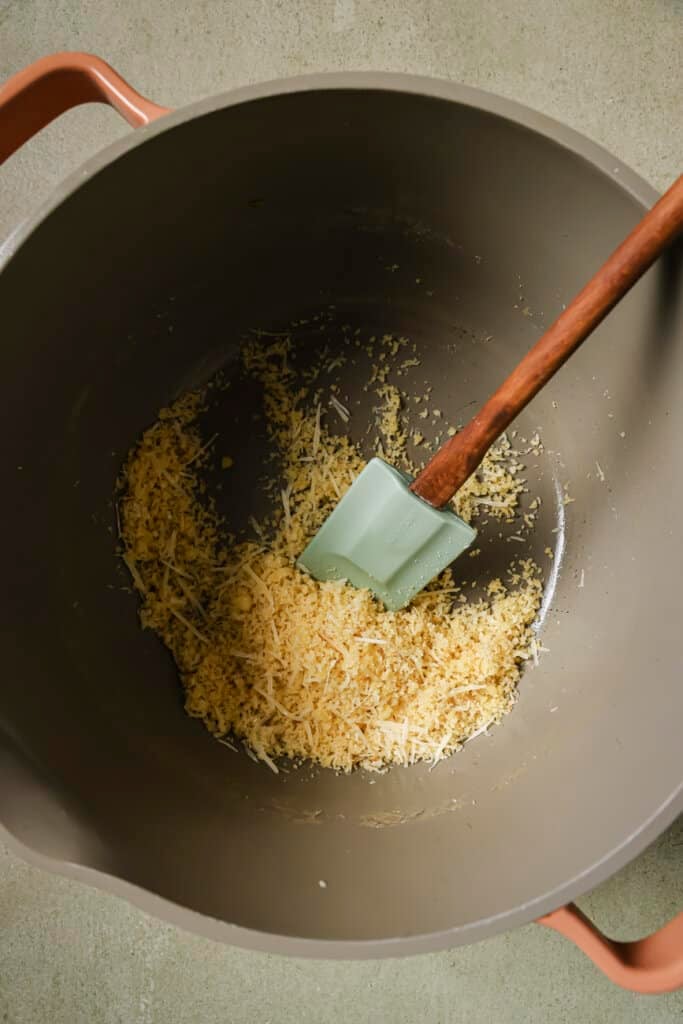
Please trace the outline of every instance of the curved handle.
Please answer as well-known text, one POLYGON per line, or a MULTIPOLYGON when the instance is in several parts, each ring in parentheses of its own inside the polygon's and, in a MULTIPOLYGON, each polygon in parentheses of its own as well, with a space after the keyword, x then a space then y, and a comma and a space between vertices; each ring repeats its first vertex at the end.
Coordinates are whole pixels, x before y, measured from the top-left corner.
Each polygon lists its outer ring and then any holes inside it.
POLYGON ((595 274, 464 429, 443 445, 411 484, 411 490, 436 508, 444 506, 476 469, 490 447, 527 404, 548 381, 683 229, 683 176, 680 176, 595 274))
POLYGON ((89 102, 107 103, 120 113, 133 127, 143 126, 170 112, 170 108, 159 106, 139 94, 104 61, 90 54, 65 52, 44 57, 15 74, 0 87, 0 164, 4 161, 25 142, 50 122, 68 109, 89 102))
POLYGON ((536 922, 555 930, 576 944, 610 980, 623 987, 639 993, 655 994, 673 991, 683 987, 683 912, 661 929, 648 937, 630 942, 619 942, 606 938, 587 917, 573 904, 569 904, 541 918, 536 922))

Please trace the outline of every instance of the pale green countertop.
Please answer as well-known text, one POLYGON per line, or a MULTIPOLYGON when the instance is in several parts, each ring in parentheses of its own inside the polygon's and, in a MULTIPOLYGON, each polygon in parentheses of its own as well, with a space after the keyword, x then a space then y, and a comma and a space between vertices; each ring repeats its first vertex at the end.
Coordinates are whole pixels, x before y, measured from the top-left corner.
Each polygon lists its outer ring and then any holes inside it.
MULTIPOLYGON (((683 5, 675 0, 437 0, 101 0, 0 0, 0 79, 47 52, 76 48, 101 54, 153 100, 173 106, 241 84, 300 72, 340 69, 392 69, 451 78, 513 98, 564 121, 599 142, 661 189, 673 179, 683 165, 682 68, 683 5)), ((0 847, 0 1024, 364 1024, 457 1024, 629 1024, 634 1021, 667 1024, 683 1021, 683 993, 654 998, 616 990, 563 938, 532 925, 471 947, 400 961, 330 963, 287 959, 220 946, 154 920, 116 898, 31 868, 0 847)), ((129 130, 110 111, 93 107, 68 113, 0 170, 0 240, 49 193, 50 188, 83 159, 129 130)), ((640 857, 580 903, 614 937, 634 937, 660 925, 683 904, 683 824, 681 820, 640 857)))

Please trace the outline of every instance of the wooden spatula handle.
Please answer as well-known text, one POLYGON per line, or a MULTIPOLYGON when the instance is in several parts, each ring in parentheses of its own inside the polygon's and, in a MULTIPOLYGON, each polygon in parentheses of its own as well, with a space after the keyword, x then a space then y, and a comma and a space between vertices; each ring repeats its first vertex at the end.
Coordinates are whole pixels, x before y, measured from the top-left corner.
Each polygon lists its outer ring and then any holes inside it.
POLYGON ((491 446, 527 404, 548 381, 680 232, 683 228, 683 176, 680 176, 557 319, 464 429, 442 446, 412 483, 411 490, 435 507, 444 506, 476 469, 491 446))

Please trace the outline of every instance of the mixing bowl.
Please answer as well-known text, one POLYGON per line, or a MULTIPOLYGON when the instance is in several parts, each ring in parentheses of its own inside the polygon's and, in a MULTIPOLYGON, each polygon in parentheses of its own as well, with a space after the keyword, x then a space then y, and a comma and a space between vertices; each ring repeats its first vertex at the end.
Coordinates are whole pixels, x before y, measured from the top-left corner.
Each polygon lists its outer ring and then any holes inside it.
MULTIPOLYGON (((410 953, 471 942, 545 915, 592 952, 615 979, 647 991, 682 982, 683 918, 658 938, 624 949, 604 943, 566 904, 625 864, 670 823, 683 806, 680 684, 681 472, 683 350, 679 247, 648 274, 521 418, 520 436, 540 430, 546 452, 527 467, 544 505, 536 556, 551 542, 556 557, 547 560, 542 659, 521 680, 518 704, 502 725, 435 768, 416 766, 377 775, 298 771, 277 774, 218 743, 184 712, 175 666, 155 636, 142 631, 116 553, 114 486, 126 453, 163 404, 221 369, 236 374, 240 336, 256 328, 278 331, 334 305, 337 319, 365 332, 394 331, 417 341, 438 405, 452 416, 484 399, 657 197, 651 188, 614 158, 576 133, 513 103, 449 83, 391 74, 320 74, 241 89, 170 114, 139 96, 104 63, 86 55, 57 55, 17 75, 0 93, 4 157, 54 115, 79 102, 105 98, 141 128, 85 164, 11 240, 0 276, 4 573, 2 628, 5 669, 0 695, 0 815, 9 842, 41 864, 124 895, 154 913, 225 941, 259 949, 315 956, 379 956, 410 953)), ((220 413, 226 430, 245 416, 239 443, 257 459, 264 440, 247 426, 254 396, 234 388, 220 413)), ((237 515, 253 511, 254 479, 243 473, 225 501, 237 515)), ((319 345, 326 336, 301 323, 292 336, 299 345, 319 345)), ((497 566, 511 551, 495 543, 488 558, 497 566)))

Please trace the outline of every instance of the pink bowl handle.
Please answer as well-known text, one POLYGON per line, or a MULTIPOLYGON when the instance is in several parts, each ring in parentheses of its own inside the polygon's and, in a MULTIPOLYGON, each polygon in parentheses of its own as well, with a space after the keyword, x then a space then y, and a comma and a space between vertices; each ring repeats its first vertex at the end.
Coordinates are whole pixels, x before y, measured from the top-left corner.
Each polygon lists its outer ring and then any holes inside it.
POLYGON ((0 164, 25 142, 55 118, 70 108, 89 102, 107 103, 120 113, 133 127, 143 126, 170 112, 169 108, 157 105, 139 94, 105 62, 96 56, 75 52, 65 52, 44 57, 12 76, 0 89, 0 164))
POLYGON ((683 987, 683 912, 657 932, 640 940, 629 942, 618 942, 606 938, 586 916, 573 904, 569 904, 539 919, 538 923, 554 929, 575 943, 610 980, 623 987, 636 992, 654 994, 672 991, 683 987))

